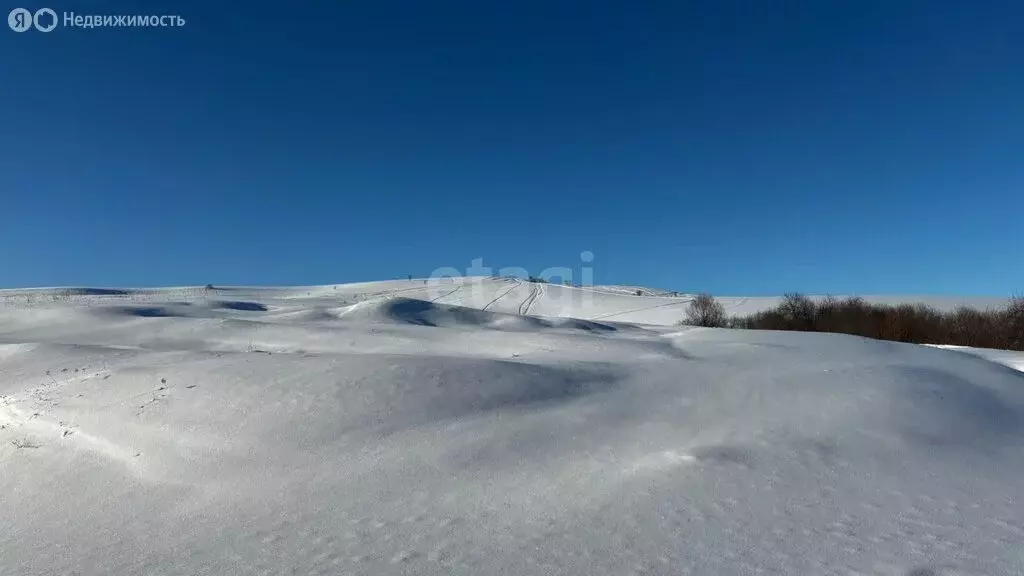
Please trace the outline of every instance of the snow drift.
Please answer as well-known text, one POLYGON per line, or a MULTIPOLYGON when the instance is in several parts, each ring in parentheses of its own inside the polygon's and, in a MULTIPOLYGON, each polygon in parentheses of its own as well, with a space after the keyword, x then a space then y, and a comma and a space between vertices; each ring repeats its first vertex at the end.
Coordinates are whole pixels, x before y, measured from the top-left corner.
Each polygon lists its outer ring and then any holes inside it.
POLYGON ((14 574, 793 574, 1020 574, 1024 567, 1024 373, 967 353, 839 335, 666 328, 638 324, 638 319, 677 320, 677 303, 637 305, 664 297, 606 292, 570 297, 574 289, 494 279, 436 287, 399 282, 315 288, 63 294, 8 294, 0 310, 0 572, 14 574), (583 312, 578 320, 551 313, 571 309, 583 312))

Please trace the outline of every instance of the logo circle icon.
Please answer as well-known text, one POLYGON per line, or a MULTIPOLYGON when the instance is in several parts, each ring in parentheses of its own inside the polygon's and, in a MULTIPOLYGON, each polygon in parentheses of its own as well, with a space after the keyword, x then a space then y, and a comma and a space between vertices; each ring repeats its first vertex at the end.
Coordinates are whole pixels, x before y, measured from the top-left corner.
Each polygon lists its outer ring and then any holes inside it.
POLYGON ((15 8, 9 13, 8 20, 9 27, 16 32, 25 32, 34 24, 34 18, 32 14, 29 10, 22 8, 15 8))
POLYGON ((49 8, 41 8, 34 13, 33 20, 33 24, 36 29, 41 32, 51 32, 57 25, 57 16, 55 11, 49 8), (49 26, 41 26, 40 24, 42 15, 49 15, 50 19, 49 22, 50 22, 49 26))

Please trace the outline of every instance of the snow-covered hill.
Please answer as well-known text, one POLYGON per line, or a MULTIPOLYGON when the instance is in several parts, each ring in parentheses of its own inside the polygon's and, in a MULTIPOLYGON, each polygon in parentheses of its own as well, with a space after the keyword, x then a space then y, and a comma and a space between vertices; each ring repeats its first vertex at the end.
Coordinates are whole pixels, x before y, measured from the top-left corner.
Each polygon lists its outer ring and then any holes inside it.
MULTIPOLYGON (((0 574, 869 574, 874 575, 1021 574, 1024 568, 1024 373, 967 353, 837 335, 674 328, 689 298, 489 279, 432 283, 401 281, 303 288, 4 291, 0 302, 0 574)), ((735 298, 726 305, 744 311, 770 303, 735 298)))
MULTIPOLYGON (((684 316, 692 295, 634 286, 605 286, 573 287, 556 284, 538 284, 510 278, 470 277, 454 278, 399 280, 339 285, 281 288, 247 287, 218 288, 212 291, 201 288, 125 289, 80 288, 70 289, 0 290, 0 308, 39 307, 48 303, 62 303, 85 307, 121 301, 138 304, 149 302, 228 300, 274 301, 276 310, 306 310, 326 306, 336 307, 372 299, 398 296, 497 312, 516 314, 546 315, 666 326, 678 323, 684 316)), ((863 297, 867 302, 895 304, 903 302, 924 303, 941 310, 950 310, 961 304, 981 308, 1006 305, 1006 299, 981 297, 962 298, 927 296, 868 296, 863 297)), ((781 297, 740 297, 718 296, 730 315, 746 315, 776 306, 781 297)))

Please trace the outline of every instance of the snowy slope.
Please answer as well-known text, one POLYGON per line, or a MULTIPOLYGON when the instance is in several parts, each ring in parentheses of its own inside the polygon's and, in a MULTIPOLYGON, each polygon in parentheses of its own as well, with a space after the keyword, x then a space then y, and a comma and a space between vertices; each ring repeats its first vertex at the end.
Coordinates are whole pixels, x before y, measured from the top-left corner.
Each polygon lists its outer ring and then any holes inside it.
POLYGON ((988 349, 949 345, 929 345, 934 347, 949 350, 956 351, 969 354, 1024 372, 1024 352, 1014 351, 988 349))
MULTIPOLYGON (((674 325, 682 319, 693 296, 631 286, 607 286, 569 287, 557 284, 539 284, 508 278, 470 277, 459 278, 398 280, 352 284, 305 287, 229 287, 208 291, 201 288, 126 289, 96 288, 27 290, 0 290, 0 308, 37 307, 48 302, 70 304, 80 307, 120 301, 133 303, 222 299, 248 301, 275 300, 278 308, 292 306, 302 310, 323 305, 335 306, 397 296, 504 313, 559 316, 654 325, 674 325)), ((1007 299, 980 297, 964 298, 923 296, 870 296, 863 296, 867 302, 895 304, 905 302, 924 303, 941 310, 949 310, 961 305, 983 308, 1005 305, 1007 299)), ((745 315, 773 307, 781 301, 781 297, 739 297, 719 296, 730 315, 745 315)))
POLYGON ((496 279, 429 283, 403 281, 299 288, 6 291, 0 300, 0 574, 834 574, 838 575, 1021 574, 1024 560, 1024 374, 965 353, 837 335, 672 328, 687 299, 632 295, 496 279))

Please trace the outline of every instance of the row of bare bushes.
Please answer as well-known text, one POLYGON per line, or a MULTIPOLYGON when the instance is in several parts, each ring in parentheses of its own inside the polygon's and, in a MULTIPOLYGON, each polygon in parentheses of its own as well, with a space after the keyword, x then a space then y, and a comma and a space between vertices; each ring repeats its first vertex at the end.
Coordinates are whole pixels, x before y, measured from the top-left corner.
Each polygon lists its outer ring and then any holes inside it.
POLYGON ((1002 307, 981 310, 962 306, 950 311, 941 311, 923 304, 884 305, 868 303, 860 297, 836 298, 831 296, 816 300, 801 294, 786 294, 780 303, 773 308, 746 316, 728 317, 723 306, 709 294, 700 294, 690 303, 684 323, 689 325, 751 329, 809 331, 842 333, 884 340, 925 344, 942 344, 1024 351, 1024 297, 1013 297, 1002 307))

